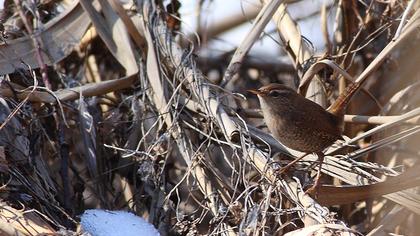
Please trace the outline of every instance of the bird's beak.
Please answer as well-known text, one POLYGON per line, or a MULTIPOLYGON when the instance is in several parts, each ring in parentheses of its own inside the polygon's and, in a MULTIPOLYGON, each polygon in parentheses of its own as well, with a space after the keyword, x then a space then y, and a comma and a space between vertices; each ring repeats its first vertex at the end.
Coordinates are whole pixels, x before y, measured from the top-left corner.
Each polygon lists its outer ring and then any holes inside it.
POLYGON ((251 94, 260 95, 261 93, 261 91, 252 89, 251 90, 247 90, 247 91, 253 93, 251 94))

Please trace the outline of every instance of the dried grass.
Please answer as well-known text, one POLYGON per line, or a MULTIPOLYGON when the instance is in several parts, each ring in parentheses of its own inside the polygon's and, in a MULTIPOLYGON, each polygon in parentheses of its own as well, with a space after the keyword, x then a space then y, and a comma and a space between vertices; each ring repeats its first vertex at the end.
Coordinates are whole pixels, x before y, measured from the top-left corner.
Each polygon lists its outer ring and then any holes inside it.
MULTIPOLYGON (((4 42, 0 47, 0 73, 2 77, 0 88, 0 179, 2 187, 1 198, 0 231, 5 234, 29 235, 44 234, 72 235, 77 233, 79 215, 88 208, 123 209, 132 211, 153 223, 163 235, 221 234, 226 235, 360 235, 384 235, 388 232, 415 236, 420 212, 418 148, 419 134, 419 73, 415 66, 419 64, 420 12, 416 3, 370 2, 367 6, 351 1, 337 1, 328 11, 336 11, 337 19, 346 15, 348 22, 337 21, 335 32, 344 35, 325 44, 330 54, 316 56, 300 34, 299 25, 287 11, 287 4, 274 0, 265 2, 250 31, 231 58, 229 53, 213 58, 194 55, 205 46, 176 30, 176 22, 183 19, 169 7, 147 1, 138 1, 124 7, 117 0, 77 1, 73 4, 41 2, 37 7, 28 1, 16 0, 6 8, 17 14, 5 18, 4 42), (327 107, 329 100, 334 100, 347 81, 365 81, 363 93, 357 93, 348 110, 357 115, 345 115, 347 139, 327 150, 322 171, 325 175, 317 197, 305 194, 304 190, 310 186, 317 167, 315 155, 308 155, 286 174, 278 175, 280 168, 303 154, 279 144, 264 128, 255 98, 249 97, 245 90, 271 82, 281 82, 293 85, 302 93, 327 107), (247 58, 248 51, 259 38, 270 18, 274 21, 290 63, 269 64, 247 58), (69 8, 47 22, 39 13, 42 6, 52 16, 60 4, 69 8), (11 28, 29 36, 12 39, 11 28), (19 17, 24 18, 25 24, 12 25, 19 17), (294 70, 300 79, 298 83, 292 84, 294 70), (219 72, 215 79, 210 78, 212 70, 219 72), (91 22, 91 29, 82 37, 91 22), (409 214, 408 220, 400 219, 409 214)), ((210 37, 225 30, 226 26, 215 21, 210 37)), ((327 23, 324 6, 322 20, 327 23)), ((205 37, 204 29, 200 29, 200 36, 205 37)), ((329 30, 324 24, 323 30, 326 35, 329 30)))

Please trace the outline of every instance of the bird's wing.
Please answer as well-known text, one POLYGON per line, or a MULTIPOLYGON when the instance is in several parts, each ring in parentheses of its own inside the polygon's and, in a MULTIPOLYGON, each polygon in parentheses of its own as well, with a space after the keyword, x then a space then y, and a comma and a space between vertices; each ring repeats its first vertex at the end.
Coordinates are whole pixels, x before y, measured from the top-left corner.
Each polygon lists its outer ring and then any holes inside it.
POLYGON ((328 136, 332 136, 332 139, 341 137, 340 134, 339 119, 332 114, 327 112, 324 108, 313 102, 304 98, 297 104, 302 104, 302 106, 293 116, 294 121, 303 129, 306 130, 320 133, 320 134, 328 136), (304 109, 311 106, 312 110, 304 109), (308 104, 312 102, 314 104, 308 104))

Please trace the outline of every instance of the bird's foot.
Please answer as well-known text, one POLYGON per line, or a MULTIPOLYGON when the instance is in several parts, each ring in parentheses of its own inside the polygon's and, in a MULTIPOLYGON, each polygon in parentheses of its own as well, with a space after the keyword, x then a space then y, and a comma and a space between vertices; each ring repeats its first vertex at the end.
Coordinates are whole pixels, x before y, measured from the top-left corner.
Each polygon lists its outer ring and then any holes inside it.
POLYGON ((305 192, 305 194, 307 194, 315 198, 315 200, 318 196, 318 195, 320 184, 315 185, 315 184, 313 185, 308 189, 305 192))
POLYGON ((314 182, 313 186, 312 186, 307 190, 304 192, 314 197, 315 198, 317 198, 318 193, 320 185, 321 175, 322 175, 321 171, 324 158, 324 157, 323 153, 319 153, 318 155, 317 153, 319 160, 319 164, 316 177, 314 182))
POLYGON ((284 167, 279 170, 278 174, 280 175, 284 173, 297 163, 297 162, 301 160, 306 156, 309 154, 307 153, 303 155, 302 156, 297 158, 288 164, 284 167))
POLYGON ((314 184, 308 189, 305 192, 305 194, 308 194, 314 197, 315 198, 317 198, 319 190, 319 188, 321 185, 320 181, 321 179, 321 174, 322 173, 318 172, 317 176, 316 176, 314 184))
POLYGON ((288 168, 284 167, 282 168, 278 171, 278 175, 281 175, 285 173, 289 168, 287 167, 288 168))

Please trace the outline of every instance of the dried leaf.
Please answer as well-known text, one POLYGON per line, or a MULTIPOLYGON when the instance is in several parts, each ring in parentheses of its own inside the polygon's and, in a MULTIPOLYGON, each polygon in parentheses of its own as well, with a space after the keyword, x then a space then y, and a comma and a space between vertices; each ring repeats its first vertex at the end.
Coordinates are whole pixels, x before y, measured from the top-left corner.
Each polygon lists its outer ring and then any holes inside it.
MULTIPOLYGON (((76 0, 71 7, 57 17, 46 23, 42 30, 36 33, 37 35, 47 47, 40 50, 45 63, 48 65, 52 65, 60 61, 69 55, 73 50, 73 48, 79 44, 80 40, 86 31, 90 23, 90 21, 80 5, 76 0)), ((30 36, 24 37, 8 41, 0 44, 0 75, 8 74, 13 72, 19 68, 26 70, 28 65, 32 68, 38 68, 39 66, 35 53, 36 49, 34 47, 30 36)))
POLYGON ((105 17, 104 19, 96 10, 92 2, 85 0, 80 0, 81 4, 90 18, 98 33, 101 38, 112 54, 125 69, 126 71, 126 76, 130 76, 137 73, 138 69, 129 38, 125 27, 122 21, 115 12, 112 8, 107 1, 99 0, 105 17))

